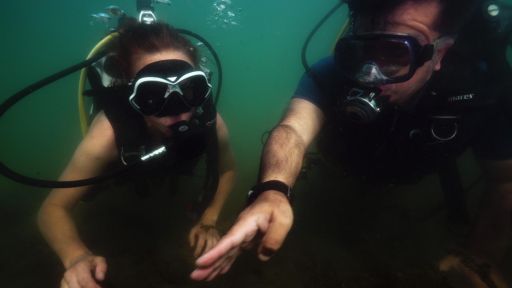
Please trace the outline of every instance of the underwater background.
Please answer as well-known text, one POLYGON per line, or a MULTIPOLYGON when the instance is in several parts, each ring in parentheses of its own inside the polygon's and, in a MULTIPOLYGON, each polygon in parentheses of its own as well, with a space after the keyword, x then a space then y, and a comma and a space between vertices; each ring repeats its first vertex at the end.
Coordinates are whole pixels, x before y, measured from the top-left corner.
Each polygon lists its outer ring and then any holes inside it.
MULTIPOLYGON (((426 177, 419 185, 387 188, 376 192, 352 179, 341 179, 320 164, 310 166, 296 184, 295 225, 282 250, 268 263, 260 264, 250 252, 239 258, 229 274, 209 284, 193 283, 186 278, 192 269, 192 252, 184 242, 195 216, 190 206, 202 182, 201 177, 192 175, 180 177, 178 186, 161 179, 151 180, 152 194, 141 201, 126 184, 114 182, 101 188, 110 191, 77 208, 77 217, 82 236, 93 251, 106 255, 113 287, 444 287, 443 277, 435 272, 435 262, 464 236, 464 227, 453 227, 446 223, 442 195, 436 175, 426 177), (169 194, 162 190, 169 185, 176 190, 169 194)), ((256 180, 260 154, 265 135, 279 120, 303 72, 300 56, 303 43, 313 27, 339 1, 283 0, 215 0, 173 0, 171 5, 156 5, 156 17, 179 28, 185 28, 203 36, 213 45, 221 59, 224 72, 223 88, 218 108, 228 126, 237 164, 237 182, 222 212, 219 226, 226 231, 244 204, 246 192, 256 180)), ((108 30, 107 24, 91 17, 109 5, 117 5, 130 15, 135 15, 135 1, 26 0, 22 1, 3 1, 0 29, 2 39, 0 47, 0 101, 4 100, 25 86, 82 60, 108 30)), ((56 179, 70 158, 81 138, 77 106, 78 73, 74 73, 24 99, 0 118, 0 161, 26 175, 46 179, 56 179)), ((0 176, 0 277, 3 287, 57 287, 63 272, 60 262, 41 237, 35 225, 37 210, 49 190, 21 185, 0 176)), ((316 34, 308 51, 309 64, 329 54, 347 17, 346 7, 342 7, 316 34)), ((468 204, 472 212, 478 206, 482 183, 478 182, 480 171, 468 152, 460 161, 463 181, 468 190, 468 204)), ((509 254, 503 270, 512 276, 512 258, 509 254)), ((508 58, 511 63, 512 53, 509 48, 508 58)))

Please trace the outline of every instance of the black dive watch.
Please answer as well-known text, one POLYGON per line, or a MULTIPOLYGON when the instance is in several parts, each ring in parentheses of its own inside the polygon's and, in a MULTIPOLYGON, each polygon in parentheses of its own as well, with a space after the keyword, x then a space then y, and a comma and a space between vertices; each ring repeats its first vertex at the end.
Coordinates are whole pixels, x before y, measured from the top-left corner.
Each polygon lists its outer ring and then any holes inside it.
POLYGON ((252 204, 261 193, 271 190, 280 192, 285 195, 290 202, 292 202, 292 191, 290 186, 283 182, 278 180, 271 180, 269 181, 261 182, 252 187, 248 193, 247 198, 247 205, 252 204))

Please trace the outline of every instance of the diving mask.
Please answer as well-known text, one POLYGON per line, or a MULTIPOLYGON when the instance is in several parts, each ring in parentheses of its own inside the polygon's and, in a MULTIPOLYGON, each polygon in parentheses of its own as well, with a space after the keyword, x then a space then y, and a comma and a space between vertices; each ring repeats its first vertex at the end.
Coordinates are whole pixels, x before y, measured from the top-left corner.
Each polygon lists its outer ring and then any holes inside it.
POLYGON ((434 52, 434 44, 421 45, 416 38, 406 34, 384 33, 365 33, 363 34, 356 34, 341 38, 337 43, 335 50, 335 60, 342 73, 350 79, 357 82, 362 85, 370 87, 376 87, 386 84, 404 82, 410 79, 414 74, 416 70, 426 62, 432 59, 434 52))
POLYGON ((133 93, 129 96, 129 102, 134 109, 146 116, 167 116, 178 115, 189 111, 204 104, 210 95, 212 87, 203 71, 196 70, 187 62, 180 60, 164 60, 149 64, 141 69, 130 84, 133 93))

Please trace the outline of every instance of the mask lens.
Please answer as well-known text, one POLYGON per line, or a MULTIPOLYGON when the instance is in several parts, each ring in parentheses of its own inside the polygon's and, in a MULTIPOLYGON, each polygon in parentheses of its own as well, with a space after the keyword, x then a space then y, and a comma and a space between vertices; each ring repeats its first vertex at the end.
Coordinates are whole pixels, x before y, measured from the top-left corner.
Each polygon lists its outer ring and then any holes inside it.
POLYGON ((408 44, 404 40, 398 39, 386 39, 372 38, 368 39, 362 38, 358 39, 357 36, 344 38, 339 41, 336 48, 336 56, 338 64, 341 69, 348 77, 353 78, 357 75, 365 65, 369 64, 376 65, 382 74, 386 77, 392 79, 404 76, 410 73, 411 67, 413 60, 408 44))
POLYGON ((384 75, 390 78, 399 77, 407 75, 411 68, 411 64, 413 61, 408 44, 398 40, 377 40, 373 46, 373 57, 374 61, 379 67, 384 75))
POLYGON ((144 82, 139 85, 136 92, 136 96, 134 97, 133 102, 140 108, 140 112, 146 115, 152 115, 158 113, 162 108, 166 101, 165 96, 168 90, 168 85, 164 83, 154 82, 144 82))
POLYGON ((188 105, 192 107, 196 107, 201 105, 207 97, 209 93, 209 87, 205 78, 201 75, 197 75, 183 80, 179 83, 181 90, 183 94, 182 96, 184 101, 188 105))
MULTIPOLYGON (((136 85, 136 89, 133 96, 130 97, 130 102, 134 108, 143 114, 148 116, 155 115, 163 115, 164 110, 168 112, 170 111, 168 106, 185 107, 189 110, 193 107, 201 106, 205 101, 209 95, 210 91, 210 86, 204 74, 194 71, 182 76, 177 81, 175 76, 167 78, 152 77, 139 79, 136 85)), ((180 107, 179 111, 184 110, 180 107)))

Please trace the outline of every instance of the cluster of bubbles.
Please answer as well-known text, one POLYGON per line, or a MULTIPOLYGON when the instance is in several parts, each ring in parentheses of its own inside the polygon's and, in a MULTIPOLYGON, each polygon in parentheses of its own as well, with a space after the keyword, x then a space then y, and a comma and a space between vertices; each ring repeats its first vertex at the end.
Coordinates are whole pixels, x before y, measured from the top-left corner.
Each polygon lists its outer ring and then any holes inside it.
MULTIPOLYGON (((226 28, 232 26, 238 26, 240 22, 240 15, 243 9, 239 8, 234 8, 232 4, 232 0, 214 0, 212 6, 212 11, 211 15, 208 19, 208 24, 213 28, 219 27, 226 28)), ((92 19, 89 24, 94 25, 99 24, 106 27, 107 29, 111 29, 116 25, 116 21, 120 16, 124 14, 124 11, 117 6, 111 5, 103 9, 106 11, 97 13, 91 14, 92 19)), ((152 0, 152 4, 159 4, 170 5, 173 3, 169 0, 152 0)))
POLYGON ((91 20, 89 23, 91 26, 94 25, 98 24, 103 25, 108 28, 112 27, 111 26, 111 23, 112 17, 106 13, 102 12, 98 13, 91 14, 91 20))
POLYGON ((169 0, 153 0, 154 3, 167 5, 171 5, 173 3, 169 0))
MULTIPOLYGON (((209 67, 211 62, 211 60, 210 58, 206 56, 202 56, 200 59, 199 64, 200 69, 209 77, 210 77, 212 72, 209 67)), ((199 42, 197 42, 196 44, 195 42, 195 46, 201 50, 206 49, 207 49, 204 44, 205 43, 199 42)), ((205 54, 201 52, 200 54, 202 55, 205 54)))
MULTIPOLYGON (((119 6, 114 5, 110 5, 104 8, 104 12, 100 12, 91 14, 91 18, 90 25, 95 25, 97 24, 104 25, 107 29, 112 30, 115 26, 119 18, 126 14, 119 6)), ((152 0, 152 5, 157 4, 167 5, 168 6, 172 5, 171 0, 152 0)))
POLYGON ((226 28, 230 26, 235 26, 239 25, 239 20, 240 16, 241 8, 232 8, 232 0, 215 0, 212 6, 213 10, 212 16, 208 20, 210 26, 215 27, 219 26, 223 28, 226 28))
POLYGON ((126 13, 119 7, 114 5, 111 5, 104 8, 105 12, 101 12, 92 14, 91 15, 92 20, 90 21, 90 25, 100 24, 105 26, 107 30, 112 30, 115 26, 117 19, 126 13))

